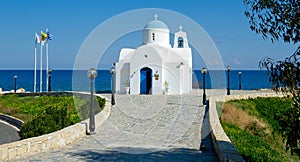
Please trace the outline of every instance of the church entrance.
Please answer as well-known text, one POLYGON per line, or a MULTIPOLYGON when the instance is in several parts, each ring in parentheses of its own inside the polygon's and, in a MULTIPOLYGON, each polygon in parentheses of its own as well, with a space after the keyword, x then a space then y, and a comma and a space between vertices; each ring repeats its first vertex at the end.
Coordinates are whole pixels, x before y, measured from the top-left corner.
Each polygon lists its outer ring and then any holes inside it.
POLYGON ((144 69, 143 67, 140 71, 140 94, 149 94, 150 92, 150 90, 152 86, 152 70, 150 68, 146 67, 144 69))

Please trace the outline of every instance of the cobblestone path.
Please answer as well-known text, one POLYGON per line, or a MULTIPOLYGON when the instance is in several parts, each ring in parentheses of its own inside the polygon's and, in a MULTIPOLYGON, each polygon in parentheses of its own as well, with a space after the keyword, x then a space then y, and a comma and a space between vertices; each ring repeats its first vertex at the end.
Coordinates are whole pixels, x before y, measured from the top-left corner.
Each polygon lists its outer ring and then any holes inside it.
POLYGON ((194 92, 195 93, 184 95, 116 95, 116 105, 112 107, 110 115, 106 121, 100 126, 96 128, 96 134, 91 136, 87 136, 74 143, 74 144, 63 149, 43 153, 17 160, 22 161, 217 161, 217 157, 213 150, 211 142, 209 127, 205 117, 207 112, 202 104, 202 94, 194 92), (200 150, 200 145, 205 145, 205 150, 200 150))

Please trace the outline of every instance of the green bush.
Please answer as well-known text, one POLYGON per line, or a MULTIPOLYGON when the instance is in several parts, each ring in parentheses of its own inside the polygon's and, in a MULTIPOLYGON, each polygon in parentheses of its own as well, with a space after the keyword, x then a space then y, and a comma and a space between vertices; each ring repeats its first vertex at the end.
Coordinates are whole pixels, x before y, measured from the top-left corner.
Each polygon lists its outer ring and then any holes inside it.
POLYGON ((27 122, 23 124, 19 133, 21 139, 25 139, 27 138, 34 137, 53 132, 59 130, 72 124, 74 124, 75 123, 71 121, 70 116, 67 111, 67 108, 47 107, 46 112, 41 114, 31 121, 27 122))
POLYGON ((256 109, 259 113, 260 115, 258 116, 262 118, 265 120, 271 125, 273 129, 277 134, 278 131, 279 133, 283 126, 285 128, 284 121, 288 120, 287 117, 288 110, 290 110, 291 109, 292 101, 291 99, 277 98, 257 98, 255 99, 251 99, 255 104, 256 105, 256 109))
MULTIPOLYGON (((75 97, 74 98, 74 102, 76 106, 76 111, 79 116, 79 117, 81 120, 85 120, 85 119, 89 118, 90 111, 91 101, 89 97, 90 96, 77 96, 75 97)), ((106 102, 104 98, 96 97, 95 96, 94 101, 95 114, 99 113, 104 107, 106 102)))

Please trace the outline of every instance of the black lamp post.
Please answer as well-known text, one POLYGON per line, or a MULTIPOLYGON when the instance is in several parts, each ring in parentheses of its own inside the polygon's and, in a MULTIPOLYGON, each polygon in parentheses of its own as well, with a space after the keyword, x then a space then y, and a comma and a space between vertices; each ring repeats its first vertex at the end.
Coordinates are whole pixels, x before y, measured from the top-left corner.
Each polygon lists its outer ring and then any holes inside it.
POLYGON ((202 68, 203 80, 203 105, 206 105, 206 88, 205 83, 206 79, 205 81, 205 76, 207 72, 207 69, 206 68, 202 68))
POLYGON ((238 72, 239 78, 239 90, 243 89, 242 88, 242 83, 241 78, 242 72, 238 72))
POLYGON ((52 69, 49 69, 48 72, 48 91, 51 92, 51 77, 52 69))
POLYGON ((14 78, 14 93, 16 93, 17 86, 16 85, 17 79, 17 75, 15 75, 14 78))
POLYGON ((230 73, 231 67, 229 66, 227 66, 227 70, 228 74, 227 76, 228 76, 227 81, 228 85, 227 83, 227 95, 230 95, 230 73))
POLYGON ((90 117, 89 123, 90 135, 91 135, 95 134, 94 129, 95 131, 95 119, 94 102, 94 80, 97 76, 97 71, 93 68, 92 68, 88 70, 87 75, 90 78, 91 82, 91 100, 90 117))
POLYGON ((115 95, 114 97, 115 89, 115 77, 114 76, 115 72, 115 68, 113 66, 110 71, 111 75, 111 104, 114 105, 115 105, 115 95))

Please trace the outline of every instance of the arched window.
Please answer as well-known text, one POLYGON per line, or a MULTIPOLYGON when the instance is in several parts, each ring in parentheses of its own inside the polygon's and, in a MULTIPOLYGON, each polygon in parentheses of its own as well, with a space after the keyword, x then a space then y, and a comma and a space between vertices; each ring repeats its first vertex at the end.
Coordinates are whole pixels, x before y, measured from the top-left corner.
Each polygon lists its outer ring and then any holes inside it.
POLYGON ((152 33, 152 40, 155 41, 155 33, 152 33))
POLYGON ((184 47, 184 43, 183 45, 184 41, 182 37, 179 37, 178 40, 178 48, 183 48, 184 47))

